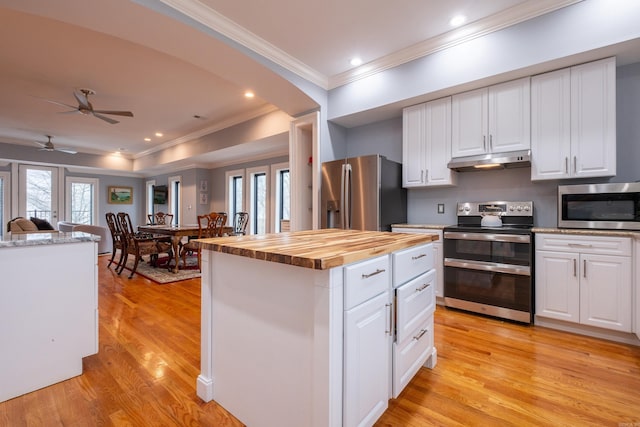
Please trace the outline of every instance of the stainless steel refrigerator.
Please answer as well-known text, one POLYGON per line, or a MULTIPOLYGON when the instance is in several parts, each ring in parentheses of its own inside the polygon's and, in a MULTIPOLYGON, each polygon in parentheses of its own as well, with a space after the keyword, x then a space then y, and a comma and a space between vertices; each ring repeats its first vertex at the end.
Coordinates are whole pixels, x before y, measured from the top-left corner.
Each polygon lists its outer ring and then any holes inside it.
POLYGON ((327 162, 322 164, 321 209, 321 228, 337 228, 378 231, 391 231, 391 224, 398 223, 405 223, 407 219, 407 208, 406 191, 402 186, 402 165, 379 155, 370 155, 327 162))

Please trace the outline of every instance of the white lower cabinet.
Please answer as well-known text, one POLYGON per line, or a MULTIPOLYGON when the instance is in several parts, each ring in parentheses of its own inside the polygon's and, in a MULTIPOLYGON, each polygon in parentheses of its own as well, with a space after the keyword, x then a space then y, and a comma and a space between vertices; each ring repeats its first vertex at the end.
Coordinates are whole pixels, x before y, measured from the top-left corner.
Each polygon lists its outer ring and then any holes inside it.
POLYGON ((391 324, 390 315, 389 290, 368 301, 359 305, 345 313, 344 402, 343 418, 345 426, 370 426, 381 416, 388 406, 390 370, 390 354, 389 347, 391 340, 390 328, 391 324))
POLYGON ((390 255, 376 258, 344 267, 344 345, 343 368, 343 427, 355 426, 362 427, 373 425, 388 407, 388 399, 397 396, 422 366, 433 367, 437 361, 433 338, 433 315, 435 308, 435 292, 437 273, 434 268, 432 243, 395 252, 390 255))
POLYGON ((344 339, 343 426, 370 426, 381 416, 388 406, 390 373, 390 348, 392 337, 392 326, 390 290, 391 277, 389 256, 384 256, 344 267, 345 287, 344 339))
POLYGON ((632 332, 632 282, 631 239, 621 237, 564 235, 556 234, 536 234, 536 277, 536 316, 544 317, 625 332, 632 332))
POLYGON ((394 272, 393 277, 393 284, 395 296, 395 334, 393 346, 393 365, 392 396, 396 398, 422 366, 434 367, 436 362, 436 352, 433 339, 433 314, 435 310, 435 291, 438 275, 434 268, 433 243, 391 254, 394 272))

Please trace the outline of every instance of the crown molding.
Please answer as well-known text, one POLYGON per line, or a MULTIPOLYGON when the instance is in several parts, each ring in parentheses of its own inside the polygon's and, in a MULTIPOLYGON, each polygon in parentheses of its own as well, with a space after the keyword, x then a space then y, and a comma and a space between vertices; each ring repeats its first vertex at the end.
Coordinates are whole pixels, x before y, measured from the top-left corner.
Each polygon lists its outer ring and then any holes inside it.
POLYGON ((356 68, 330 77, 325 76, 273 45, 249 31, 207 6, 196 0, 159 0, 164 4, 203 25, 217 32, 281 66, 295 74, 327 90, 348 84, 425 56, 457 45, 525 21, 583 1, 584 0, 530 0, 483 19, 413 45, 367 63, 356 68))
POLYGON ((494 15, 474 22, 457 29, 415 44, 391 54, 329 78, 329 90, 367 77, 439 51, 444 50, 528 20, 583 1, 584 0, 530 0, 517 6, 512 7, 494 15))
POLYGON ((306 64, 239 25, 208 6, 196 0, 159 0, 164 4, 212 30, 234 41, 308 81, 326 89, 328 88, 328 78, 306 64))

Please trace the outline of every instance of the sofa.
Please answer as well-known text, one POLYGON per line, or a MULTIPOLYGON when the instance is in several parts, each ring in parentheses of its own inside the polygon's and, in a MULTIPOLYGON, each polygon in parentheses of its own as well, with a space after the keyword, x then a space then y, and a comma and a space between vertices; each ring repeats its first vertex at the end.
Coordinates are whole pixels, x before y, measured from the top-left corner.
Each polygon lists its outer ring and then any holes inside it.
POLYGON ((112 240, 107 227, 96 225, 80 224, 64 221, 59 221, 57 224, 59 232, 83 232, 100 236, 100 240, 98 243, 98 253, 100 254, 112 252, 112 240))
POLYGON ((54 228, 48 221, 36 218, 29 219, 22 217, 18 217, 9 221, 7 225, 7 232, 14 234, 41 233, 47 233, 58 232, 54 228))

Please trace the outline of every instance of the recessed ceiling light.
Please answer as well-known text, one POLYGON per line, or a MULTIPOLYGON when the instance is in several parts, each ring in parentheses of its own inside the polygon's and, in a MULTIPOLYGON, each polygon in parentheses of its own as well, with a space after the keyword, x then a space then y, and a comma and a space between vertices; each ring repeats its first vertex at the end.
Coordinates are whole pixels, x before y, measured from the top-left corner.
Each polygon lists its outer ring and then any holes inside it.
POLYGON ((461 25, 466 22, 466 17, 463 15, 455 15, 449 22, 449 24, 453 27, 457 27, 461 25))
POLYGON ((156 132, 155 135, 157 137, 162 137, 163 135, 164 134, 160 132, 156 132))
POLYGON ((248 98, 254 98, 255 94, 251 91, 246 91, 244 94, 245 97, 248 98))
POLYGON ((145 137, 144 140, 146 142, 150 142, 151 140, 151 138, 147 137, 145 137))
POLYGON ((363 62, 361 58, 355 57, 351 59, 350 62, 351 65, 356 67, 362 65, 363 62))

